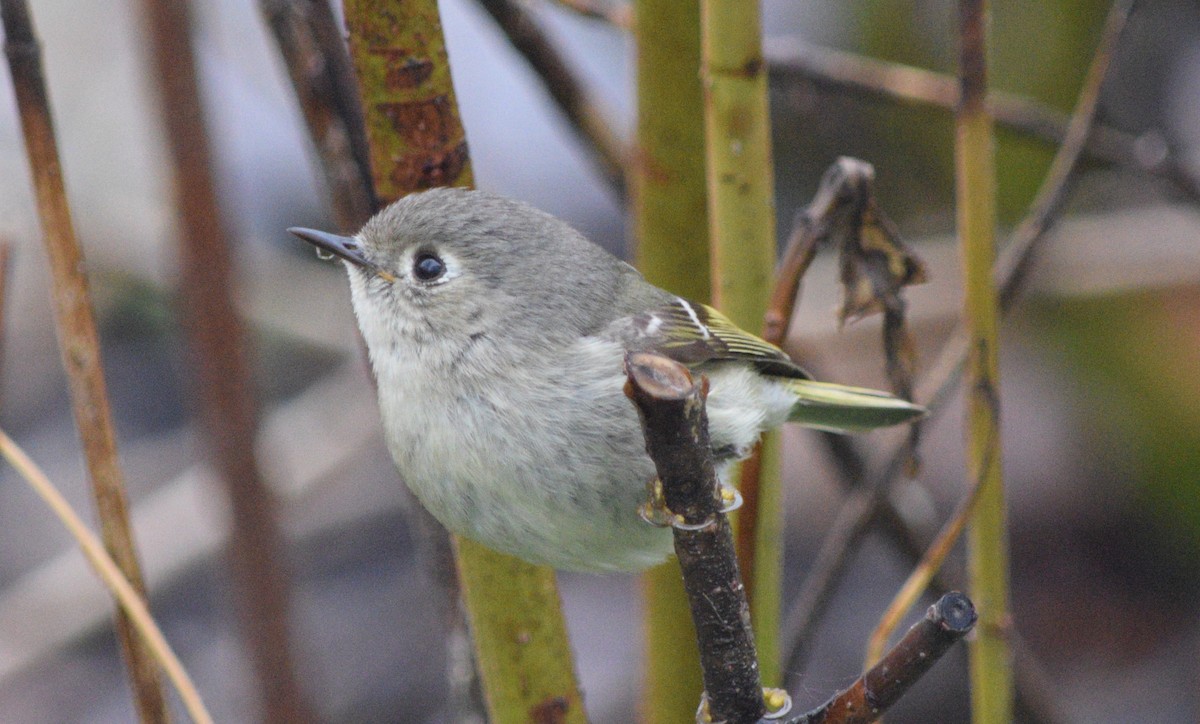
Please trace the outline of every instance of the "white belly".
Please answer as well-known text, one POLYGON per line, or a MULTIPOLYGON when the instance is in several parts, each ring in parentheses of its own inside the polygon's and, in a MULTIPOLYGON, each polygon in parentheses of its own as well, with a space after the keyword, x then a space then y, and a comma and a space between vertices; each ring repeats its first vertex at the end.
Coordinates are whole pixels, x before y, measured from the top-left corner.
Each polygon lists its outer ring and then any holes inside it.
MULTIPOLYGON (((433 515, 454 532, 530 561, 563 569, 596 571, 641 569, 662 561, 671 550, 671 532, 643 522, 636 510, 646 498, 646 485, 654 476, 634 406, 623 394, 622 350, 613 343, 592 341, 571 356, 573 369, 524 367, 500 381, 470 385, 451 385, 421 366, 393 357, 389 370, 376 367, 380 385, 380 402, 390 450, 404 480, 433 515)), ((748 369, 723 367, 712 371, 708 407, 713 446, 748 450, 765 425, 777 424, 787 417, 769 386, 748 369)))

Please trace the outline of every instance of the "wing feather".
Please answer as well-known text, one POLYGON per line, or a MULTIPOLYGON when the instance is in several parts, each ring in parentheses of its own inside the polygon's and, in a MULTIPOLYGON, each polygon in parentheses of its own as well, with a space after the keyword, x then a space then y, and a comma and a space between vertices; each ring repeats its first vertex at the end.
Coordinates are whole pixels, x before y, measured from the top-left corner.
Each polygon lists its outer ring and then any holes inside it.
POLYGON ((789 378, 810 379, 809 375, 797 365, 779 348, 743 330, 719 312, 711 307, 676 297, 664 306, 636 315, 632 318, 633 334, 632 346, 648 351, 654 351, 691 367, 717 361, 740 361, 752 364, 766 374, 789 378))

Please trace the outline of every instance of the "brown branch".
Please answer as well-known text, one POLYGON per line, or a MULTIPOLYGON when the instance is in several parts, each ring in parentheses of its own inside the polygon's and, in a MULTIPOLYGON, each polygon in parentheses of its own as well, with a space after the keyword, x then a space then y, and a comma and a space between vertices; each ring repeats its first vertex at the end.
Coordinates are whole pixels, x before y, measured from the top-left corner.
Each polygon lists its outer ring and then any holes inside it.
MULTIPOLYGON (((777 271, 764 319, 763 338, 782 347, 799 298, 802 279, 820 246, 836 245, 840 253, 840 272, 845 296, 840 316, 842 322, 882 309, 886 317, 883 327, 886 367, 896 393, 911 400, 911 377, 914 353, 904 320, 904 301, 899 293, 905 285, 924 282, 924 264, 901 243, 897 229, 878 206, 873 193, 874 169, 868 162, 842 156, 826 170, 812 202, 798 213, 777 271)), ((747 570, 754 561, 761 466, 760 449, 756 447, 743 466, 740 486, 745 502, 737 535, 739 562, 747 570)), ((863 465, 852 444, 839 435, 823 434, 825 440, 848 487, 857 487, 862 478, 863 465)), ((916 450, 918 426, 909 426, 909 450, 916 450)), ((836 567, 836 559, 826 561, 836 567)))
POLYGON ((260 10, 275 39, 287 69, 306 124, 322 165, 331 197, 335 222, 343 233, 357 231, 376 209, 364 128, 364 119, 347 50, 328 0, 260 0, 260 10))
MULTIPOLYGON (((69 382, 75 423, 79 432, 105 547, 143 600, 146 592, 133 540, 102 367, 101 356, 82 252, 77 242, 66 197, 38 44, 25 0, 0 0, 0 16, 5 30, 5 50, 13 82, 52 278, 52 294, 60 353, 69 382)), ((123 610, 116 611, 116 628, 127 662, 138 715, 143 722, 166 722, 168 716, 157 666, 123 610)))
MULTIPOLYGON (((905 104, 953 110, 958 98, 957 82, 951 75, 814 45, 794 37, 775 37, 764 40, 764 56, 773 75, 783 78, 799 78, 836 92, 850 92, 905 104)), ((1103 125, 1095 127, 1085 146, 1086 155, 1096 160, 1160 176, 1174 184, 1191 198, 1200 198, 1200 181, 1165 144, 1158 132, 1151 131, 1138 135, 1103 125)), ((987 107, 999 125, 1056 144, 1064 143, 1071 116, 1021 95, 992 90, 987 97, 987 107)))
POLYGON ((655 464, 661 484, 663 511, 670 523, 697 634, 707 704, 712 721, 757 722, 765 712, 754 641, 749 618, 749 607, 739 573, 730 527, 724 513, 709 443, 705 401, 708 381, 694 382, 686 368, 673 360, 647 353, 632 353, 626 357, 627 395, 633 400, 641 417, 647 450, 655 464))
POLYGON ((199 399, 199 422, 212 464, 218 472, 231 503, 232 521, 228 552, 240 621, 261 693, 264 720, 300 722, 312 719, 300 693, 292 662, 288 630, 288 587, 281 563, 281 538, 274 512, 275 505, 258 466, 253 444, 256 435, 257 415, 244 328, 233 300, 233 265, 228 237, 217 200, 190 35, 190 10, 186 0, 142 0, 160 116, 164 124, 173 174, 180 234, 181 302, 179 311, 194 357, 192 383, 199 399))
POLYGON ((945 595, 929 608, 924 618, 912 627, 884 658, 847 689, 834 696, 829 702, 801 717, 792 720, 787 724, 863 724, 876 720, 940 659, 943 654, 974 627, 977 615, 971 601, 961 593, 952 592, 945 595))
POLYGON ((514 0, 478 0, 480 5, 490 14, 512 44, 541 79, 548 93, 581 137, 597 168, 608 185, 619 195, 624 195, 625 173, 624 164, 625 150, 595 101, 574 74, 565 60, 530 13, 514 0))

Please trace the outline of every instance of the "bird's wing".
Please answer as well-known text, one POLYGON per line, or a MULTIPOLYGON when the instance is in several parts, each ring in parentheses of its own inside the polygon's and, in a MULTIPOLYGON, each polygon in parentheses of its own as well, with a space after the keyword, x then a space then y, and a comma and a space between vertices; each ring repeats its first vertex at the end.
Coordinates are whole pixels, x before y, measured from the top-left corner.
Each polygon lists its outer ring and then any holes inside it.
POLYGON ((656 352, 690 367, 717 361, 739 361, 752 364, 765 374, 787 378, 810 379, 809 375, 797 365, 779 348, 741 329, 718 311, 708 306, 676 297, 663 305, 629 317, 630 326, 625 329, 627 348, 656 352))

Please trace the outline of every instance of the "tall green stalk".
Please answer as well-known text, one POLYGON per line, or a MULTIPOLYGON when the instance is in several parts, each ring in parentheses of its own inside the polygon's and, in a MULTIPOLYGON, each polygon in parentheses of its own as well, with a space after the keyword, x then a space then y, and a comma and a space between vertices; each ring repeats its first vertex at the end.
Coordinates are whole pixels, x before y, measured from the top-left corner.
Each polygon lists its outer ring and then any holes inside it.
MULTIPOLYGON (((690 299, 706 302, 710 297, 707 201, 704 154, 703 95, 700 82, 700 10, 698 0, 638 0, 634 5, 637 46, 637 140, 630 173, 636 263, 649 281, 690 299)), ((641 707, 642 721, 648 724, 671 724, 692 719, 703 688, 694 628, 677 563, 670 561, 644 574, 645 624, 645 689, 641 707)))
MULTIPOLYGON (((347 0, 345 10, 351 53, 363 101, 375 192, 381 200, 390 201, 417 189, 435 186, 472 184, 465 138, 454 95, 436 0, 347 0)), ((577 684, 553 571, 493 551, 465 539, 457 539, 455 548, 459 578, 470 623, 490 720, 496 724, 514 724, 532 721, 579 723, 587 721, 577 684)))
MULTIPOLYGON (((773 193, 774 188, 766 75, 761 52, 761 24, 759 3, 742 0, 702 0, 702 69, 710 222, 713 299, 717 307, 744 329, 760 330, 768 302, 776 252, 773 193)), ((773 434, 764 441, 760 489, 747 491, 747 518, 757 521, 752 529, 737 532, 753 539, 751 562, 743 561, 764 683, 771 686, 779 680, 777 633, 779 622, 782 549, 777 536, 782 528, 777 443, 773 434)))
POLYGON ((987 87, 986 32, 988 17, 987 0, 960 0, 960 105, 956 119, 956 165, 957 223, 964 267, 965 316, 970 342, 967 370, 967 467, 971 482, 980 486, 977 508, 969 533, 969 572, 972 596, 979 614, 978 633, 970 648, 973 722, 1006 724, 1012 720, 1013 683, 1010 651, 1006 635, 1009 624, 1006 506, 1000 459, 998 371, 998 300, 992 273, 996 216, 993 122, 984 104, 987 87))

